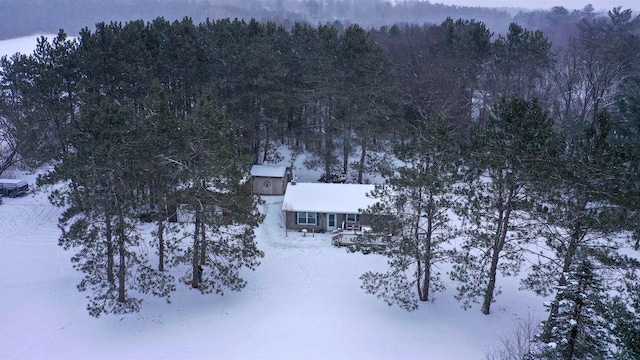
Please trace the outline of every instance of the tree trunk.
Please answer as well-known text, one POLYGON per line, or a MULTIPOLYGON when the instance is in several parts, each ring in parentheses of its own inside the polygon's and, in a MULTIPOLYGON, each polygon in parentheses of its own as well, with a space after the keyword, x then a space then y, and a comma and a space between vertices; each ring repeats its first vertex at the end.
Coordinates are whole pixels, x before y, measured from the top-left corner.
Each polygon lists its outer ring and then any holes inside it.
MULTIPOLYGON (((0 175, 15 163, 13 159, 16 159, 17 152, 17 148, 13 147, 15 148, 10 148, 6 154, 4 154, 4 156, 0 165, 0 175)), ((9 136, 11 135, 6 135, 9 136)))
POLYGON ((347 175, 348 170, 349 160, 349 155, 351 146, 350 141, 349 134, 347 129, 344 129, 343 132, 343 173, 347 175))
MULTIPOLYGON (((581 216, 576 216, 576 221, 567 251, 563 260, 562 272, 558 281, 558 287, 562 288, 567 285, 567 280, 565 276, 570 270, 573 260, 578 248, 579 243, 585 235, 585 232, 582 228, 581 216)), ((540 338, 544 341, 548 341, 551 336, 551 332, 554 325, 554 320, 557 316, 559 311, 559 304, 562 299, 560 293, 556 293, 554 300, 550 305, 548 318, 544 325, 543 331, 540 338)), ((587 201, 586 195, 579 205, 581 215, 586 207, 587 201)))
POLYGON ((268 155, 270 150, 271 140, 271 128, 268 124, 265 130, 265 137, 263 154, 262 159, 262 163, 265 163, 268 159, 268 155))
MULTIPOLYGON (((574 357, 575 349, 577 344, 576 343, 579 332, 578 323, 572 326, 567 344, 568 349, 568 353, 566 359, 572 360, 574 357)), ((582 304, 578 303, 575 307, 573 313, 573 319, 579 319, 579 315, 582 310, 582 304)))
POLYGON ((114 246, 112 226, 112 215, 110 211, 107 211, 105 215, 105 237, 107 249, 107 279, 110 285, 115 287, 114 261, 114 246))
POLYGON ((481 310, 483 314, 488 315, 490 312, 490 307, 493 299, 493 295, 495 290, 498 265, 500 257, 500 254, 506 242, 506 235, 507 237, 509 223, 512 206, 513 197, 515 193, 515 189, 510 186, 508 197, 504 206, 500 211, 501 213, 499 219, 500 222, 498 227, 492 253, 491 265, 489 271, 489 281, 487 285, 481 310))
POLYGON ((366 160, 367 148, 366 142, 363 140, 361 143, 361 154, 358 166, 358 171, 357 182, 362 185, 363 179, 364 169, 366 160))
POLYGON ((193 249, 192 268, 193 266, 192 273, 192 288, 198 288, 199 286, 198 280, 199 266, 200 234, 199 235, 200 227, 200 211, 199 206, 196 206, 195 215, 194 238, 193 249))
POLYGON ((260 122, 259 115, 254 119, 253 130, 252 148, 251 150, 253 154, 253 162, 257 164, 260 158, 260 145, 261 141, 260 134, 260 122))
POLYGON ((163 213, 164 215, 163 207, 160 203, 156 203, 156 212, 158 217, 157 221, 158 241, 158 248, 159 256, 158 271, 164 271, 165 254, 164 231, 165 226, 164 222, 164 218, 163 213))
POLYGON ((119 209, 118 218, 118 232, 117 236, 118 242, 119 259, 120 261, 119 266, 118 279, 119 283, 118 290, 118 301, 122 303, 126 302, 126 287, 125 289, 126 281, 126 237, 124 227, 124 217, 121 209, 119 209))
POLYGON ((200 224, 201 229, 200 230, 200 239, 201 237, 200 244, 200 265, 202 266, 206 264, 206 258, 207 242, 206 238, 205 225, 203 221, 201 221, 200 224))
POLYGON ((419 299, 423 301, 428 301, 429 297, 430 289, 431 259, 432 259, 432 241, 434 209, 434 202, 433 195, 430 191, 428 205, 426 210, 427 212, 427 228, 425 236, 425 246, 424 267, 423 290, 423 296, 419 299))
POLYGON ((497 247, 494 247, 492 254, 492 258, 489 273, 489 281, 485 293, 483 303, 481 310, 483 314, 488 315, 490 312, 490 306, 492 302, 493 298, 493 294, 495 289, 497 269, 499 258, 499 251, 497 247))
POLYGON ((260 157, 260 145, 257 139, 255 141, 252 148, 253 156, 253 163, 258 163, 258 161, 260 157))
POLYGON ((428 300, 430 282, 429 263, 423 263, 425 257, 420 251, 421 240, 420 237, 420 221, 422 214, 423 207, 422 206, 422 188, 418 189, 416 194, 414 194, 413 199, 417 204, 414 211, 417 215, 413 225, 414 249, 414 254, 417 265, 416 282, 419 298, 423 302, 428 300))
POLYGON ((325 180, 327 183, 331 182, 331 163, 333 159, 333 143, 331 139, 327 138, 325 138, 325 152, 323 161, 324 163, 324 168, 325 180))

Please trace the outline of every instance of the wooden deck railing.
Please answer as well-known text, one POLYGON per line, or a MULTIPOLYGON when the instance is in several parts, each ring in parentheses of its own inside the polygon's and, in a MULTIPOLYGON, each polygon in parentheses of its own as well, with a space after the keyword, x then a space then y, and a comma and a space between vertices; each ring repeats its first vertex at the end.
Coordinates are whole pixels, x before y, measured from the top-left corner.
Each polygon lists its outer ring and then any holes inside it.
POLYGON ((332 245, 338 247, 345 246, 358 245, 370 247, 384 247, 388 239, 388 236, 382 234, 378 234, 366 232, 337 229, 332 232, 332 245))

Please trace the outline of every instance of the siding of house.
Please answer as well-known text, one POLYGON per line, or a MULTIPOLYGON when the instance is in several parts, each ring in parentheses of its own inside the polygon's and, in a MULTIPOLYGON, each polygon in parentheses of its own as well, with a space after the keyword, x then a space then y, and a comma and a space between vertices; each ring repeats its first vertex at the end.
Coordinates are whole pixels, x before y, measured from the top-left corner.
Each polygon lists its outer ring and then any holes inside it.
MULTIPOLYGON (((317 218, 318 220, 316 225, 297 224, 297 212, 287 211, 285 213, 285 225, 287 229, 298 230, 305 229, 309 231, 322 232, 327 231, 327 213, 318 213, 317 218)), ((360 225, 366 226, 370 225, 370 216, 361 214, 359 217, 359 221, 360 225)), ((340 228, 345 220, 346 214, 336 214, 336 228, 340 228)))

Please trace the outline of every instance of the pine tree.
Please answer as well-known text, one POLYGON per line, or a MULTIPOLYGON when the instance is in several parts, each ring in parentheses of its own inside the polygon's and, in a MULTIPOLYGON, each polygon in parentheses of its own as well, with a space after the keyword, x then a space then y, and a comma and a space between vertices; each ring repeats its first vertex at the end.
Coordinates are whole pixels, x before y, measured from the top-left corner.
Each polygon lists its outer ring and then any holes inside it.
POLYGON ((139 179, 144 181, 141 187, 143 195, 148 193, 148 204, 145 204, 145 196, 141 196, 140 202, 137 206, 141 214, 148 216, 148 220, 157 222, 152 245, 156 246, 158 258, 158 271, 165 271, 165 266, 176 254, 177 246, 171 245, 178 241, 174 236, 177 229, 168 222, 170 218, 176 219, 175 210, 178 198, 177 190, 180 186, 180 174, 181 168, 178 155, 187 148, 187 141, 181 121, 171 111, 167 93, 159 83, 154 83, 146 100, 145 107, 145 113, 141 122, 143 136, 136 147, 141 165, 140 169, 143 173, 139 179))
POLYGON ((134 160, 136 153, 131 145, 140 135, 131 111, 104 100, 101 104, 85 109, 79 118, 77 126, 68 138, 68 144, 75 150, 55 167, 41 182, 52 184, 61 181, 69 181, 68 190, 54 192, 51 199, 55 204, 68 207, 60 221, 62 232, 59 242, 65 249, 77 249, 72 259, 76 268, 84 273, 84 278, 78 286, 79 290, 90 292, 88 308, 90 314, 97 317, 103 314, 118 314, 138 311, 143 300, 130 293, 149 293, 169 299, 169 295, 175 288, 173 277, 156 271, 148 263, 147 254, 137 247, 142 244, 137 226, 137 217, 133 211, 136 207, 132 190, 137 183, 138 165, 134 160))
POLYGON ((586 257, 574 262, 569 272, 565 276, 567 280, 566 285, 558 290, 558 295, 554 301, 557 311, 556 315, 548 319, 544 326, 550 329, 549 334, 543 338, 537 339, 538 344, 534 346, 533 356, 537 358, 570 360, 585 359, 606 359, 612 356, 609 347, 610 341, 607 321, 602 316, 604 292, 602 281, 590 262, 586 257))
POLYGON ((356 142, 360 151, 359 160, 354 166, 357 170, 356 182, 362 184, 365 168, 371 168, 369 158, 369 151, 379 149, 384 139, 388 137, 385 133, 391 121, 392 109, 398 98, 392 77, 390 65, 380 49, 361 27, 353 25, 346 29, 340 39, 339 50, 339 65, 344 71, 344 86, 340 90, 339 96, 344 99, 342 103, 343 109, 341 121, 342 125, 342 172, 346 174, 349 170, 349 157, 352 152, 352 142, 356 142))
POLYGON ((211 50, 207 55, 215 93, 219 102, 226 107, 229 114, 243 123, 241 128, 248 152, 252 154, 254 163, 263 162, 272 150, 274 141, 281 137, 284 130, 282 118, 285 118, 285 82, 289 73, 283 64, 285 54, 278 51, 276 44, 288 42, 288 35, 284 29, 276 27, 272 22, 264 24, 253 19, 248 22, 237 20, 232 21, 224 20, 202 24, 199 28, 202 37, 211 50))
POLYGON ((384 48, 393 68, 395 80, 398 84, 398 89, 406 103, 407 113, 416 112, 422 117, 443 117, 456 126, 461 133, 465 132, 470 123, 473 96, 478 87, 478 78, 491 50, 491 33, 483 23, 471 20, 471 21, 447 19, 439 25, 425 25, 405 24, 401 26, 395 25, 388 29, 384 28, 372 33, 378 43, 384 48))
POLYGON ((433 298, 435 292, 445 289, 438 271, 438 264, 442 263, 449 257, 446 249, 449 241, 456 236, 448 210, 455 205, 453 197, 453 187, 457 176, 456 156, 457 152, 450 133, 441 119, 426 120, 422 128, 416 130, 414 139, 395 148, 394 153, 402 164, 396 169, 390 169, 392 174, 385 185, 377 187, 372 196, 380 202, 367 211, 376 219, 373 231, 379 234, 388 234, 382 254, 388 258, 389 269, 386 273, 368 272, 361 276, 364 290, 383 299, 390 305, 396 304, 407 310, 414 310, 418 306, 415 293, 420 301, 426 301, 433 298))
POLYGON ((20 122, 22 117, 20 107, 20 102, 21 96, 17 86, 18 80, 21 72, 16 68, 20 67, 17 64, 24 61, 25 55, 16 54, 9 58, 3 56, 0 60, 0 176, 8 169, 18 162, 20 158, 19 152, 20 140, 18 136, 17 127, 20 122))
POLYGON ((299 103, 303 130, 300 134, 312 157, 306 165, 311 168, 320 168, 322 172, 321 181, 330 182, 339 165, 338 154, 340 147, 339 141, 343 138, 345 127, 341 113, 344 99, 338 96, 345 85, 343 69, 339 65, 338 57, 340 40, 338 29, 329 25, 321 25, 317 29, 304 25, 297 25, 292 31, 292 46, 300 66, 300 75, 302 96, 299 103))
POLYGON ((29 165, 36 166, 55 160, 67 152, 65 139, 75 120, 79 77, 77 70, 76 41, 68 39, 66 33, 62 30, 50 41, 44 37, 39 37, 35 51, 29 56, 13 56, 11 63, 5 62, 2 67, 8 66, 3 72, 10 77, 3 78, 4 88, 10 88, 12 97, 8 103, 10 107, 4 110, 12 112, 11 116, 14 120, 12 132, 15 136, 17 149, 23 161, 29 165))
POLYGON ((240 277, 240 270, 244 267, 252 269, 259 265, 259 258, 265 255, 257 248, 253 229, 264 219, 257 211, 258 200, 250 192, 244 182, 249 161, 243 154, 238 126, 220 109, 216 106, 211 93, 205 93, 199 98, 193 115, 188 118, 189 123, 185 124, 188 144, 187 151, 181 154, 183 161, 181 179, 186 186, 181 192, 181 200, 193 214, 193 242, 175 261, 191 264, 190 279, 193 287, 200 288, 203 293, 215 292, 221 294, 227 289, 237 291, 243 288, 246 282, 240 277), (202 270, 202 277, 198 276, 202 270))
MULTIPOLYGON (((625 187, 618 186, 618 176, 626 172, 629 157, 624 153, 619 153, 614 149, 618 147, 611 116, 604 112, 599 115, 595 124, 591 124, 583 130, 582 137, 561 155, 562 160, 554 175, 549 178, 546 189, 540 192, 547 195, 544 201, 545 206, 541 208, 544 221, 547 225, 542 235, 545 239, 545 246, 541 246, 542 251, 539 263, 534 265, 531 272, 524 281, 524 285, 540 294, 550 294, 555 289, 563 289, 567 284, 567 275, 577 261, 584 257, 600 272, 608 272, 611 276, 607 283, 615 284, 621 280, 619 276, 613 276, 621 269, 625 269, 635 266, 631 258, 621 255, 620 251, 630 239, 622 235, 629 227, 629 207, 615 205, 625 203, 624 197, 637 198, 637 190, 627 191, 625 187)), ((556 300, 551 303, 547 325, 553 323, 553 319, 559 310, 559 301, 560 293, 556 293, 556 300)), ((553 330, 546 325, 542 336, 544 340, 553 330)))
MULTIPOLYGON (((544 195, 541 208, 546 224, 544 235, 546 246, 541 252, 539 260, 525 280, 523 285, 545 296, 558 290, 549 307, 549 314, 541 335, 541 342, 548 342, 554 331, 553 326, 561 310, 562 290, 568 286, 568 275, 578 262, 587 261, 600 276, 608 276, 603 291, 616 297, 623 282, 621 274, 637 271, 637 261, 621 254, 623 248, 632 246, 632 239, 624 235, 637 230, 638 188, 633 185, 638 183, 638 144, 633 135, 637 127, 625 111, 624 100, 616 105, 612 100, 618 86, 637 74, 629 61, 633 59, 618 57, 638 44, 637 37, 630 34, 630 30, 638 25, 629 12, 611 11, 609 15, 611 21, 586 19, 581 23, 580 36, 573 49, 574 63, 580 65, 579 70, 567 78, 564 108, 559 126, 563 132, 565 146, 556 169, 540 194, 544 195), (611 102, 609 108, 603 111, 603 104, 611 102), (584 98, 575 94, 588 94, 584 98), (602 50, 595 44, 603 44, 602 50)), ((606 316, 601 310, 598 316, 606 316)))
MULTIPOLYGON (((618 192, 621 194, 614 198, 616 205, 627 209, 624 221, 624 226, 631 235, 628 244, 631 248, 623 252, 638 260, 640 248, 640 190, 637 186, 640 180, 640 79, 634 78, 626 81, 621 88, 617 97, 617 103, 619 111, 614 127, 616 152, 627 159, 623 166, 619 167, 615 176, 617 181, 609 184, 611 193, 618 192)), ((619 271, 625 272, 624 278, 607 292, 607 297, 604 309, 604 316, 611 325, 611 331, 616 349, 615 358, 622 359, 631 359, 640 358, 640 262, 626 260, 619 271)))
POLYGON ((466 234, 464 242, 456 253, 454 267, 450 274, 451 278, 460 282, 457 298, 464 301, 462 305, 466 308, 482 297, 482 313, 489 314, 491 304, 500 290, 497 284, 497 273, 508 276, 517 274, 524 259, 524 254, 528 245, 535 240, 535 232, 531 218, 533 189, 531 185, 534 179, 544 179, 547 161, 554 152, 554 141, 551 121, 537 102, 514 98, 500 103, 483 126, 476 129, 476 137, 468 164, 471 176, 459 190, 466 204, 457 211, 464 220, 466 234))
POLYGON ((629 273, 626 278, 624 286, 618 295, 607 298, 604 308, 604 317, 611 326, 611 333, 614 338, 613 343, 616 347, 615 357, 619 359, 635 359, 640 357, 640 281, 637 274, 629 273))
POLYGON ((547 89, 545 82, 545 75, 552 63, 551 44, 540 30, 532 31, 526 29, 515 23, 511 23, 506 36, 501 35, 492 43, 491 56, 481 81, 482 101, 489 109, 502 98, 521 97, 527 99, 537 98, 541 103, 547 98, 545 93, 547 89))
MULTIPOLYGON (((640 181, 640 78, 634 78, 625 83, 618 96, 619 112, 619 118, 615 127, 617 151, 628 159, 616 176, 617 182, 611 185, 622 194, 616 198, 616 203, 628 210, 625 227, 631 234, 629 244, 632 249, 631 256, 637 259, 640 251, 640 190, 637 185, 640 181)), ((605 316, 612 326, 611 332, 615 338, 615 343, 617 350, 616 357, 622 359, 629 359, 640 358, 640 264, 636 261, 625 269, 626 273, 621 285, 616 288, 615 295, 609 296, 605 308, 605 316)))

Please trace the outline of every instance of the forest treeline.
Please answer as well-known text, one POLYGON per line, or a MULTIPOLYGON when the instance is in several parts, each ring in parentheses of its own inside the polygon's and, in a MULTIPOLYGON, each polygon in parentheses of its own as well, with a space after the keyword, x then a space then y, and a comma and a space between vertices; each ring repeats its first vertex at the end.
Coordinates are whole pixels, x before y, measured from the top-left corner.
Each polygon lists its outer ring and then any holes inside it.
POLYGON ((3 0, 0 9, 0 40, 40 33, 55 33, 62 28, 74 36, 84 27, 91 27, 106 19, 123 23, 140 19, 148 22, 160 16, 172 22, 189 16, 196 23, 211 20, 229 18, 248 19, 253 18, 263 21, 271 21, 288 26, 296 22, 305 22, 314 24, 339 22, 346 25, 357 24, 366 29, 397 23, 438 24, 448 17, 483 21, 494 33, 506 33, 510 22, 515 21, 531 29, 552 29, 557 32, 548 32, 556 43, 563 35, 563 31, 575 24, 585 12, 595 14, 594 8, 585 2, 585 8, 580 10, 569 10, 559 6, 548 10, 527 11, 522 9, 500 9, 477 6, 471 7, 446 5, 425 1, 409 0, 392 2, 385 0, 254 0, 250 1, 218 0, 55 0, 3 0))
POLYGON ((525 351, 539 358, 634 358, 640 354, 640 290, 638 258, 640 227, 640 17, 616 7, 603 17, 585 16, 579 21, 565 47, 554 47, 544 33, 512 23, 506 34, 495 36, 482 21, 448 19, 437 25, 397 25, 366 31, 359 26, 293 24, 290 28, 267 22, 222 19, 195 24, 191 19, 100 23, 70 41, 62 30, 54 40, 41 39, 33 54, 17 54, 1 60, 2 171, 18 161, 24 166, 52 168, 39 182, 51 186, 51 202, 67 209, 60 221, 62 247, 74 250, 73 265, 85 275, 78 289, 87 291, 91 315, 138 311, 146 293, 169 299, 177 284, 187 280, 204 293, 242 289, 241 268, 256 268, 263 253, 257 248, 253 231, 262 219, 257 200, 244 183, 251 164, 278 159, 281 145, 312 154, 308 166, 321 169, 325 181, 345 172, 353 182, 365 182, 368 174, 381 174, 387 180, 374 191, 381 203, 368 210, 378 219, 373 231, 393 235, 380 252, 389 259, 389 271, 362 274, 363 290, 410 311, 435 296, 447 284, 456 284, 457 298, 466 309, 479 302, 482 313, 490 314, 504 276, 522 276, 522 288, 550 297, 548 317, 525 351), (176 203, 191 215, 177 223, 167 222, 176 203), (155 223, 148 252, 140 216, 155 223), (452 269, 441 275, 443 265, 452 269))

